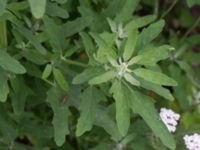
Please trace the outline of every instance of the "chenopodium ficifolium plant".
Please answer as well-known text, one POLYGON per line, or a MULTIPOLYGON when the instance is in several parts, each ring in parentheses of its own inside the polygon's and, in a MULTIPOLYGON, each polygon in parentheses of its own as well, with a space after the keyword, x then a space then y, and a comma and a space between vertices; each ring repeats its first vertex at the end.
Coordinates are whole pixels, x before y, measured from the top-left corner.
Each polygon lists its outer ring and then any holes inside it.
MULTIPOLYGON (((176 144, 174 139, 161 120, 159 115, 152 102, 152 98, 148 96, 143 92, 146 90, 150 90, 165 98, 165 99, 172 100, 174 99, 169 90, 162 86, 177 86, 177 82, 163 73, 159 67, 158 62, 167 58, 170 56, 170 51, 174 50, 174 48, 168 45, 155 46, 151 41, 157 37, 164 27, 164 20, 160 20, 153 23, 139 32, 138 28, 143 27, 133 21, 124 24, 118 23, 108 18, 108 21, 112 32, 104 32, 99 34, 94 32, 89 32, 90 36, 84 32, 80 33, 88 55, 90 59, 89 61, 90 67, 86 69, 72 80, 74 84, 80 84, 88 82, 90 86, 98 86, 100 87, 105 84, 110 88, 109 92, 115 100, 116 110, 116 120, 119 132, 122 136, 126 136, 130 125, 131 111, 140 115, 152 130, 155 135, 160 138, 160 139, 164 145, 171 149, 175 149, 176 144), (95 47, 93 43, 97 43, 95 47)), ((82 130, 81 134, 89 129, 84 128, 80 129, 79 120, 77 127, 79 131, 82 130)))

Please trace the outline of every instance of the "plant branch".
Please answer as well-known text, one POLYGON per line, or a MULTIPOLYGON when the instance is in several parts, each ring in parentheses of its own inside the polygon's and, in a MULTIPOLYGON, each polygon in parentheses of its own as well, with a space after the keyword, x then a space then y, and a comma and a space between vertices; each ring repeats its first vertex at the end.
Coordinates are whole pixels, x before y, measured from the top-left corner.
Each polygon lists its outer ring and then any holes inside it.
POLYGON ((68 64, 77 66, 85 68, 90 67, 88 66, 90 65, 86 64, 72 60, 64 58, 65 57, 61 57, 61 60, 66 63, 68 64))
POLYGON ((163 13, 160 18, 164 18, 174 7, 178 1, 179 0, 174 0, 170 7, 165 11, 163 13))
POLYGON ((192 28, 189 28, 185 34, 183 36, 180 41, 183 42, 187 37, 196 27, 199 23, 200 21, 200 17, 198 17, 194 24, 190 27, 192 28))
POLYGON ((157 18, 158 16, 158 11, 159 1, 158 0, 154 0, 154 13, 156 16, 157 18))

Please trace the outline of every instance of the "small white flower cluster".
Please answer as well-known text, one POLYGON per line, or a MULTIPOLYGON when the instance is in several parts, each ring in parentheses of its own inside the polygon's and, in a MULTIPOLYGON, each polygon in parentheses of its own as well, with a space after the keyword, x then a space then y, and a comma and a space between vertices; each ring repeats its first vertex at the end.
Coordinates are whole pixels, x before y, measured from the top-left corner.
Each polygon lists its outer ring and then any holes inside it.
POLYGON ((183 139, 184 139, 185 143, 186 146, 188 150, 200 150, 200 134, 195 133, 195 134, 188 136, 190 135, 185 135, 183 139))
POLYGON ((119 58, 119 65, 117 66, 118 70, 117 68, 118 72, 119 77, 120 76, 124 76, 126 74, 124 73, 130 72, 132 71, 128 69, 128 64, 126 62, 122 62, 121 58, 120 60, 119 58))
POLYGON ((131 72, 131 70, 127 67, 129 66, 128 63, 127 63, 123 61, 122 62, 122 58, 119 58, 118 61, 112 60, 114 59, 109 59, 110 64, 114 67, 116 68, 117 72, 117 73, 120 77, 124 77, 125 75, 126 74, 131 72))
POLYGON ((170 132, 174 132, 176 131, 176 127, 178 123, 179 118, 180 120, 180 115, 177 113, 176 113, 170 109, 162 108, 161 107, 160 114, 161 120, 162 120, 170 132))
MULTIPOLYGON (((164 123, 170 132, 174 132, 176 131, 176 127, 178 123, 179 118, 180 120, 180 115, 177 113, 176 113, 170 109, 162 108, 160 110, 160 117, 161 119, 164 123)), ((200 150, 200 134, 194 133, 196 134, 190 135, 185 135, 183 138, 186 146, 188 150, 200 150)))
POLYGON ((110 26, 112 32, 115 33, 116 33, 117 36, 115 42, 117 47, 119 48, 122 42, 122 39, 126 37, 128 37, 128 35, 124 30, 122 23, 117 24, 116 22, 108 18, 107 20, 110 26))

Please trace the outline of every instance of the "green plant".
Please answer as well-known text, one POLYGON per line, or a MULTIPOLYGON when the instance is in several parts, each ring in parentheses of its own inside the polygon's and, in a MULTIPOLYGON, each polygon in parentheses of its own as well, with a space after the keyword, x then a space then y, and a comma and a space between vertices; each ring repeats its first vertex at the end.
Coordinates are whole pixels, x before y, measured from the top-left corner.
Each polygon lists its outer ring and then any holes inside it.
POLYGON ((169 25, 171 20, 167 18, 178 4, 185 7, 191 6, 199 3, 194 1, 187 1, 188 6, 185 2, 173 1, 168 9, 167 3, 160 4, 157 0, 152 1, 128 0, 41 0, 0 0, 0 134, 0 149, 19 150, 48 150, 52 149, 61 150, 65 149, 74 150, 122 150, 126 149, 135 150, 166 150, 185 149, 183 138, 187 134, 199 132, 199 84, 199 70, 194 70, 195 65, 199 64, 199 54, 189 50, 199 44, 199 34, 191 35, 192 31, 198 26, 200 19, 194 19, 187 10, 176 8, 174 13, 185 12, 178 17, 183 29, 187 29, 181 39, 175 29, 169 25), (169 107, 182 114, 176 133, 171 133, 159 113, 159 109, 163 107, 169 107), (192 23, 186 23, 187 18, 192 23))

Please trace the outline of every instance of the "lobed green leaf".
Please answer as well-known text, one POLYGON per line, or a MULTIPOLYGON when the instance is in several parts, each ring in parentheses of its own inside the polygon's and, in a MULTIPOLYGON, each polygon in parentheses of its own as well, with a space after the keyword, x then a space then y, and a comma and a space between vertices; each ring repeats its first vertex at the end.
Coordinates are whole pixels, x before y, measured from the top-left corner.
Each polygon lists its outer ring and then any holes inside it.
POLYGON ((116 118, 117 124, 119 131, 123 137, 124 136, 127 134, 130 124, 130 111, 128 99, 129 99, 128 95, 126 95, 125 89, 123 87, 121 81, 115 80, 115 81, 112 85, 110 92, 113 93, 113 96, 115 100, 116 108, 116 118))
POLYGON ((79 136, 80 136, 87 131, 91 130, 92 127, 94 122, 96 109, 97 105, 97 96, 96 92, 99 92, 93 87, 87 87, 89 88, 85 89, 82 95, 82 100, 80 105, 80 109, 81 113, 79 118, 78 121, 76 131, 76 135, 79 136))
POLYGON ((123 55, 123 57, 125 61, 129 60, 132 56, 134 51, 137 40, 138 33, 137 29, 134 30, 129 33, 129 34, 125 47, 123 55))
POLYGON ((136 69, 132 72, 139 77, 143 78, 145 80, 156 84, 168 86, 177 86, 177 82, 171 78, 170 78, 164 74, 150 70, 142 68, 137 68, 139 69, 136 69))
POLYGON ((137 51, 143 48, 147 45, 158 36, 163 29, 165 23, 164 20, 160 20, 158 21, 154 23, 153 23, 146 28, 142 30, 142 31, 138 37, 138 40, 136 46, 136 51, 137 51))
POLYGON ((45 12, 46 8, 46 0, 28 0, 28 1, 30 5, 31 11, 33 15, 36 19, 42 18, 45 12))
POLYGON ((69 89, 68 85, 67 80, 66 82, 65 78, 60 70, 56 68, 53 69, 53 74, 54 78, 57 82, 58 84, 64 91, 68 91, 68 87, 69 89))
POLYGON ((0 75, 0 102, 6 102, 9 92, 8 80, 6 76, 2 73, 0 75))
POLYGON ((26 71, 26 69, 21 65, 19 61, 18 61, 12 57, 5 51, 1 49, 0 50, 0 66, 4 69, 12 72, 18 74, 24 74, 26 71))
POLYGON ((7 4, 7 0, 0 0, 0 17, 2 15, 5 9, 7 4))
POLYGON ((175 150, 176 146, 176 143, 173 137, 164 124, 161 120, 159 115, 156 110, 152 102, 153 100, 149 97, 138 92, 133 90, 127 85, 127 84, 123 86, 124 90, 127 94, 129 98, 130 102, 130 106, 134 112, 140 115, 148 125, 154 133, 154 134, 160 138, 163 144, 172 150, 175 150))
POLYGON ((60 105, 60 100, 62 100, 66 93, 63 92, 60 88, 56 87, 52 87, 47 93, 47 100, 50 104, 53 110, 54 114, 52 124, 53 122, 54 130, 54 139, 56 143, 58 146, 62 146, 65 142, 65 137, 68 133, 69 134, 68 122, 68 118, 70 114, 70 113, 69 109, 67 105, 60 105))
POLYGON ((104 72, 105 71, 101 68, 97 67, 95 68, 91 68, 85 69, 82 73, 77 75, 78 76, 75 76, 72 82, 74 84, 80 84, 88 81, 92 78, 93 78, 98 75, 104 72))
POLYGON ((116 72, 112 70, 108 71, 91 79, 90 81, 89 79, 89 84, 100 84, 108 81, 112 79, 116 76, 116 72))

